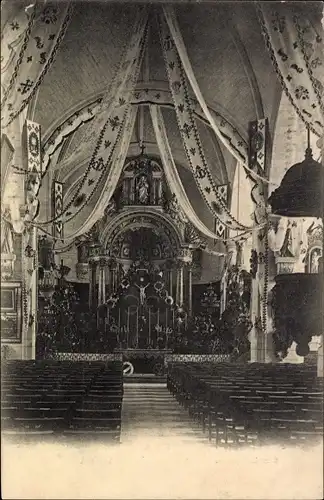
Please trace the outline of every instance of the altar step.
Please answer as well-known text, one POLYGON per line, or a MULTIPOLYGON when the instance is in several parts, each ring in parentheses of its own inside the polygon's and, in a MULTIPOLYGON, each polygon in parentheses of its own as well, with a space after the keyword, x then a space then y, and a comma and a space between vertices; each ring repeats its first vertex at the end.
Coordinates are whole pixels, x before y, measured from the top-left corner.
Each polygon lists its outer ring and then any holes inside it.
POLYGON ((121 442, 127 442, 139 439, 162 439, 167 443, 169 438, 176 438, 181 440, 181 442, 207 442, 207 438, 192 420, 188 417, 188 412, 183 409, 167 390, 166 383, 137 383, 124 384, 124 392, 122 410, 121 442))
POLYGON ((145 374, 135 374, 127 376, 124 376, 124 385, 127 384, 161 384, 166 383, 167 376, 158 376, 153 374, 147 373, 145 374))

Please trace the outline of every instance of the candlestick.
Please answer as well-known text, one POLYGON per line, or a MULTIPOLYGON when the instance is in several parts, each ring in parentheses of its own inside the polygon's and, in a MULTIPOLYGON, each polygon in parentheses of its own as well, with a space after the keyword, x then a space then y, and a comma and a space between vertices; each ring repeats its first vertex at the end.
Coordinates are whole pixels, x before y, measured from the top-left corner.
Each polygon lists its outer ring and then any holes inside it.
POLYGON ((127 313, 127 330, 126 335, 127 345, 127 349, 129 346, 129 339, 130 323, 130 309, 128 306, 127 313))
POLYGON ((136 310, 136 341, 138 347, 139 341, 139 318, 138 307, 136 310))

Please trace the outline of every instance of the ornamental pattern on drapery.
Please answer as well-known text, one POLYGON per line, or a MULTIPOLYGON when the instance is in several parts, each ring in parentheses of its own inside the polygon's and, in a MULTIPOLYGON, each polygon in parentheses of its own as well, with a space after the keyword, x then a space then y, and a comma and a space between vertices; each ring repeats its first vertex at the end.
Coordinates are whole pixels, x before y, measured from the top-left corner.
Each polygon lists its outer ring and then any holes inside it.
POLYGON ((23 5, 15 17, 10 19, 5 26, 2 36, 2 45, 4 49, 4 58, 1 65, 2 87, 2 97, 1 101, 2 111, 2 127, 7 127, 21 112, 29 103, 35 94, 45 75, 53 62, 70 21, 73 9, 72 2, 51 2, 41 6, 36 2, 31 10, 26 12, 23 5), (18 36, 12 35, 12 31, 17 32, 18 36))
POLYGON ((122 103, 127 100, 127 96, 131 102, 134 95, 133 91, 138 79, 139 70, 142 60, 144 47, 146 42, 147 36, 148 11, 145 6, 139 6, 137 16, 135 20, 132 34, 129 42, 127 41, 116 72, 114 77, 108 86, 102 98, 97 101, 98 105, 95 118, 90 125, 85 131, 76 148, 70 153, 69 160, 70 163, 83 152, 85 148, 94 146, 97 142, 98 130, 102 130, 107 122, 107 118, 111 115, 117 103, 122 103))
POLYGON ((217 235, 208 229, 201 221, 194 210, 188 198, 177 170, 171 151, 168 139, 161 109, 151 104, 150 109, 153 126, 166 177, 168 183, 170 187, 174 192, 180 206, 188 220, 195 226, 198 231, 209 238, 216 239, 217 235))
POLYGON ((192 110, 184 71, 174 43, 170 36, 165 21, 160 18, 159 20, 160 34, 170 87, 172 95, 179 128, 183 142, 184 148, 197 186, 202 196, 214 217, 218 219, 226 226, 232 229, 239 230, 244 230, 249 229, 233 218, 223 200, 218 194, 213 178, 203 152, 202 146, 192 110))
POLYGON ((142 22, 140 26, 140 31, 136 30, 120 72, 116 80, 116 85, 120 83, 116 92, 115 85, 113 86, 111 95, 106 98, 106 109, 96 117, 95 124, 99 127, 102 122, 102 118, 104 115, 105 124, 99 128, 100 132, 96 142, 93 154, 86 171, 74 195, 67 203, 61 216, 50 221, 42 222, 38 224, 46 224, 55 222, 59 220, 65 223, 74 218, 89 202, 103 182, 107 173, 113 168, 113 162, 114 154, 121 140, 124 129, 131 106, 132 97, 139 73, 142 61, 147 32, 146 27, 146 22, 142 22), (127 88, 122 98, 121 91, 127 88))
POLYGON ((324 47, 323 28, 319 22, 317 27, 299 7, 268 2, 257 3, 257 10, 262 31, 274 68, 278 76, 283 89, 298 114, 316 135, 320 137, 324 131, 324 121, 323 117, 324 111, 323 100, 324 78, 324 47))
MULTIPOLYGON (((63 140, 79 128, 83 124, 95 119, 100 110, 103 97, 99 97, 84 107, 76 111, 53 131, 43 146, 43 174, 47 170, 51 157, 61 144, 63 140)), ((242 162, 248 164, 248 144, 239 131, 223 116, 218 112, 211 110, 214 121, 217 125, 223 137, 238 154, 242 162)), ((141 104, 148 104, 155 103, 161 106, 170 104, 170 90, 158 90, 146 88, 147 89, 136 89, 132 99, 132 105, 141 104)), ((63 170, 67 164, 71 168, 85 157, 85 150, 83 152, 69 156, 61 162, 63 170)), ((204 113, 198 101, 194 98, 190 98, 193 112, 195 116, 208 124, 204 113)))

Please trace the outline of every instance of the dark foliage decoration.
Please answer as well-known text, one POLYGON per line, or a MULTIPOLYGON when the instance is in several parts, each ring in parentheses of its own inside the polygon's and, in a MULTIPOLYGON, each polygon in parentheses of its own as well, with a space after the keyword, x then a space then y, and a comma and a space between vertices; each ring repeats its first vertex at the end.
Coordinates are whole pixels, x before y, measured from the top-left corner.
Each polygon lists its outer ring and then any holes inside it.
POLYGON ((38 329, 36 346, 38 358, 47 358, 52 356, 59 352, 86 353, 107 352, 112 351, 112 339, 103 328, 97 328, 97 313, 89 310, 71 284, 65 281, 64 285, 57 286, 53 295, 50 300, 39 299, 38 329))
POLYGON ((220 319, 219 316, 219 302, 209 286, 206 291, 202 296, 200 312, 193 317, 189 322, 186 330, 182 335, 175 339, 174 347, 175 353, 214 354, 230 354, 235 358, 249 351, 250 346, 248 336, 252 326, 249 316, 250 292, 251 277, 249 273, 240 269, 233 265, 229 271, 227 294, 227 306, 220 319))

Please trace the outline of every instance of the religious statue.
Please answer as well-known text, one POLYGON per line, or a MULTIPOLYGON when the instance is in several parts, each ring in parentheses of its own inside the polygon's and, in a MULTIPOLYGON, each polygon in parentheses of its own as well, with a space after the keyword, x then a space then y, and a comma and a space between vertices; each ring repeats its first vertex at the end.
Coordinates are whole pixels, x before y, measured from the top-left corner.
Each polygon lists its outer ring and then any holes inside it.
POLYGON ((310 272, 313 273, 317 274, 319 271, 319 260, 321 256, 321 251, 320 249, 316 249, 312 252, 311 257, 310 268, 310 272))
POLYGON ((1 216, 2 221, 1 242, 1 253, 4 254, 13 254, 13 229, 11 221, 11 216, 9 208, 5 208, 2 213, 1 216))
POLYGON ((290 226, 288 225, 282 247, 280 251, 280 255, 283 257, 294 257, 293 249, 292 234, 292 230, 290 226))
POLYGON ((149 199, 149 185, 147 180, 145 176, 143 175, 142 175, 139 180, 137 186, 138 201, 142 204, 147 204, 149 199))
POLYGON ((139 285, 135 284, 135 286, 139 289, 140 293, 140 304, 143 306, 145 302, 146 296, 145 291, 148 286, 149 286, 149 282, 148 284, 144 286, 143 284, 139 285))

